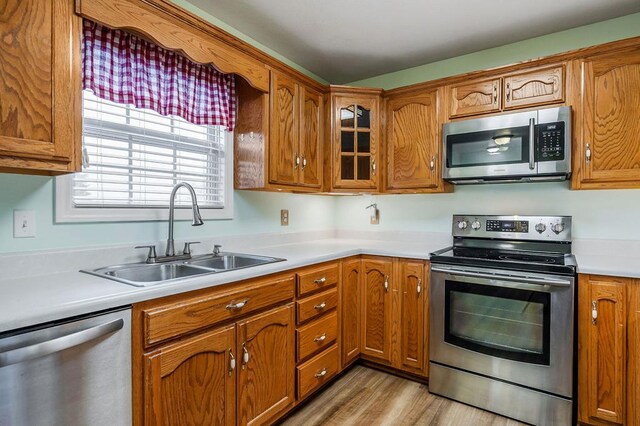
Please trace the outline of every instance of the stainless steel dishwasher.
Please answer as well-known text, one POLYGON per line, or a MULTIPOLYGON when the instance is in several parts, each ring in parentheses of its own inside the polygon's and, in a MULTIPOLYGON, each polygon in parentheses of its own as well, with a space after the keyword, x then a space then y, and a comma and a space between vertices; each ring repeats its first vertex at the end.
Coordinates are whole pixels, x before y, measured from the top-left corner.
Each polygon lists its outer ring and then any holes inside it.
POLYGON ((0 426, 49 425, 130 425, 132 420, 131 371, 131 308, 126 307, 0 334, 0 426))

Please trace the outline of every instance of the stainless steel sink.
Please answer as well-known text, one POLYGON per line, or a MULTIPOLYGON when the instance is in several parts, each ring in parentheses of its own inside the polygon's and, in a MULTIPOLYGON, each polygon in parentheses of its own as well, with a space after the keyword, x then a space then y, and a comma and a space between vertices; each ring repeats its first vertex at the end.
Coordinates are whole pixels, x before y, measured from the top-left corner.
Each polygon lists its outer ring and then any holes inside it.
POLYGON ((241 254, 231 253, 222 253, 218 255, 208 255, 196 258, 185 262, 185 264, 196 266, 209 268, 222 271, 233 270, 266 264, 285 260, 276 258, 261 256, 241 254))
POLYGON ((233 253, 221 253, 217 255, 205 255, 195 257, 189 260, 152 264, 140 263, 116 265, 90 270, 80 271, 131 285, 142 287, 174 281, 191 277, 225 272, 255 266, 282 261, 286 259, 233 253))

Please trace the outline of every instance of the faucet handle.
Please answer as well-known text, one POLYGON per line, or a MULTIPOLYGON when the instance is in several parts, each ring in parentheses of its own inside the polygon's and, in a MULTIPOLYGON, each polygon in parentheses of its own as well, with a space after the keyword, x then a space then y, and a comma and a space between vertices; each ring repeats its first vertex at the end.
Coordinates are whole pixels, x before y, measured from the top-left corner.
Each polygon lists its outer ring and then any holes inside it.
POLYGON ((138 249, 145 248, 149 250, 147 256, 146 263, 155 263, 157 258, 155 245, 142 245, 140 246, 136 246, 135 249, 138 249))
POLYGON ((197 244, 201 243, 196 241, 194 242, 185 242, 183 253, 185 255, 191 255, 191 247, 189 247, 193 244, 197 244))
POLYGON ((222 245, 214 244, 213 254, 216 255, 216 256, 220 254, 220 250, 222 247, 222 245))

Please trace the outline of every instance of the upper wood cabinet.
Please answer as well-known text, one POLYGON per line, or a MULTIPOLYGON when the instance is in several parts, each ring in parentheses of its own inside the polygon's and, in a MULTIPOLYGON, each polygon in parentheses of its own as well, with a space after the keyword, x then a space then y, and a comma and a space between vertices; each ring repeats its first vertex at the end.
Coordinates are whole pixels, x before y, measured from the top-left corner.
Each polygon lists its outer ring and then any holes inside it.
POLYGON ((581 83, 582 92, 573 103, 578 112, 576 121, 577 127, 574 132, 574 164, 573 187, 577 189, 598 189, 640 187, 640 119, 640 46, 630 50, 595 56, 579 62, 576 72, 583 77, 581 83))
POLYGON ((362 272, 363 276, 362 289, 362 338, 361 351, 367 358, 390 363, 391 359, 392 305, 391 292, 392 288, 393 260, 381 258, 363 258, 362 263, 362 272))
POLYGON ((280 414, 292 407, 295 401, 295 344, 294 340, 295 324, 293 304, 285 306, 251 318, 238 324, 238 344, 237 348, 238 358, 238 425, 267 424, 280 414))
POLYGON ((361 270, 361 260, 357 258, 348 260, 342 261, 341 302, 341 314, 340 319, 342 328, 341 341, 342 365, 345 366, 356 360, 360 354, 360 339, 362 311, 361 296, 362 275, 361 270))
POLYGON ((428 287, 427 282, 428 276, 425 272, 424 262, 418 261, 401 260, 397 263, 398 267, 398 283, 399 307, 397 314, 399 327, 395 334, 398 338, 400 359, 399 368, 421 375, 426 376, 428 346, 427 342, 428 328, 426 323, 428 304, 428 287))
POLYGON ((475 81, 454 84, 448 88, 449 106, 449 118, 455 118, 492 113, 514 109, 531 107, 564 102, 565 98, 565 65, 554 65, 547 67, 530 69, 496 76, 491 78, 481 78, 475 81))
POLYGON ((381 90, 373 89, 359 89, 336 87, 332 87, 330 99, 331 103, 330 132, 329 147, 326 158, 331 173, 326 178, 326 189, 333 191, 341 191, 366 190, 375 191, 379 190, 380 174, 380 98, 381 90))
POLYGON ((321 93, 291 77, 272 70, 271 77, 270 93, 265 95, 240 79, 237 84, 238 100, 238 116, 236 129, 234 133, 235 143, 235 189, 250 189, 310 191, 319 191, 322 186, 322 149, 324 106, 321 93))
POLYGON ((500 78, 494 78, 490 79, 477 81, 450 86, 449 91, 449 117, 453 118, 488 113, 497 112, 501 110, 502 90, 502 82, 500 78))
POLYGON ((596 425, 624 424, 639 425, 640 396, 638 390, 638 385, 640 378, 640 346, 637 339, 640 335, 640 282, 630 279, 589 275, 580 275, 578 289, 578 394, 578 419, 581 423, 596 425))
POLYGON ((442 144, 440 138, 441 121, 439 117, 438 100, 441 90, 436 89, 423 93, 411 93, 407 95, 391 96, 386 103, 386 167, 384 192, 414 193, 419 192, 443 192, 452 190, 451 186, 443 182, 441 168, 441 150, 442 144))
POLYGON ((144 411, 145 423, 150 425, 203 424, 235 425, 236 407, 235 401, 236 377, 235 326, 231 325, 217 330, 207 332, 180 342, 163 347, 144 356, 144 411))
POLYGON ((81 66, 80 62, 81 28, 81 19, 74 14, 74 0, 43 0, 37 1, 3 0, 0 32, 0 171, 34 174, 58 174, 77 170, 81 166, 78 161, 81 148, 81 66))

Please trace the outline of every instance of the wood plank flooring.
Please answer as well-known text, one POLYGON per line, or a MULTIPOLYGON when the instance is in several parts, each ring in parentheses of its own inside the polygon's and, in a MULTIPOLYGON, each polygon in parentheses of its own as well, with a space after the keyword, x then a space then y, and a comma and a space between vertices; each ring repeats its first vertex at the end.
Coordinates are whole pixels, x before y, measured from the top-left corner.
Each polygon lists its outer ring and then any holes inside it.
POLYGON ((356 366, 345 375, 284 421, 285 426, 341 425, 364 425, 368 426, 391 425, 494 426, 518 426, 524 424, 428 393, 427 386, 362 366, 356 366))

